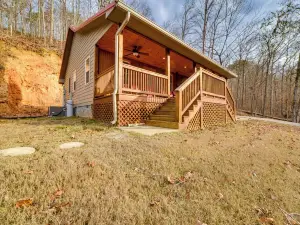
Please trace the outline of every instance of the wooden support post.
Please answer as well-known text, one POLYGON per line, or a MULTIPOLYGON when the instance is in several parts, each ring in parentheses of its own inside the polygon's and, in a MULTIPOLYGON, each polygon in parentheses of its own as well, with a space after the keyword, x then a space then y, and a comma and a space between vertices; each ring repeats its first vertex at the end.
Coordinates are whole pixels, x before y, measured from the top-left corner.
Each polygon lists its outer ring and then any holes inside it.
POLYGON ((226 102, 225 108, 226 106, 225 115, 225 124, 229 123, 228 122, 228 117, 227 116, 228 112, 227 114, 228 106, 227 100, 228 98, 227 93, 226 89, 227 91, 227 81, 225 81, 225 94, 224 92, 225 98, 225 104, 226 102))
POLYGON ((119 36, 119 47, 118 45, 119 57, 118 55, 119 59, 119 86, 118 91, 120 95, 122 93, 123 81, 123 33, 120 33, 119 36))
POLYGON ((203 100, 203 71, 201 66, 199 70, 200 76, 200 92, 201 100, 203 100))
POLYGON ((173 73, 173 90, 174 92, 177 87, 176 85, 177 83, 177 81, 178 73, 176 72, 177 73, 173 73))
POLYGON ((201 129, 204 129, 204 121, 203 123, 204 119, 203 106, 203 71, 201 66, 199 71, 200 75, 200 95, 201 99, 200 97, 201 101, 200 114, 200 125, 201 129))
POLYGON ((171 90, 170 84, 171 86, 170 82, 171 84, 170 80, 171 82, 171 76, 170 61, 170 50, 168 49, 166 49, 166 74, 168 77, 168 95, 172 94, 171 93, 170 88, 171 90))
POLYGON ((204 105, 202 101, 201 103, 200 112, 200 118, 201 116, 200 121, 200 128, 203 129, 204 129, 204 117, 203 119, 204 115, 204 110, 203 109, 204 105))
POLYGON ((193 67, 195 72, 197 72, 197 66, 196 62, 193 61, 193 67))
POLYGON ((180 125, 182 122, 182 113, 181 115, 182 109, 182 93, 179 91, 175 91, 175 95, 176 107, 176 119, 180 125))

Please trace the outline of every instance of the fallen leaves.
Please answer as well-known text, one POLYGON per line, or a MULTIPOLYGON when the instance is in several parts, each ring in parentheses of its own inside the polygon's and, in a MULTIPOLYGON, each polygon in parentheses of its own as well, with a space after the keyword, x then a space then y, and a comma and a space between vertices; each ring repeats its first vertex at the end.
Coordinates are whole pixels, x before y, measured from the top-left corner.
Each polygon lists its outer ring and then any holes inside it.
POLYGON ((220 200, 224 198, 224 195, 222 193, 218 193, 218 200, 220 200))
POLYGON ((49 208, 50 213, 51 212, 53 212, 57 213, 62 211, 64 207, 71 206, 71 203, 70 202, 62 203, 55 203, 55 202, 51 204, 49 208))
POLYGON ((64 191, 60 189, 56 191, 50 196, 50 199, 53 200, 60 197, 64 192, 64 191))
POLYGON ((272 225, 276 222, 275 221, 273 218, 269 217, 262 217, 259 219, 261 223, 266 224, 272 225))
POLYGON ((168 177, 167 175, 167 180, 169 184, 180 184, 184 183, 189 180, 192 176, 193 175, 191 171, 188 172, 184 174, 186 175, 180 177, 174 178, 173 177, 169 175, 168 177))
POLYGON ((28 171, 23 171, 24 174, 33 174, 35 172, 31 170, 28 171))
POLYGON ((94 168, 92 167, 95 167, 95 162, 89 162, 88 161, 87 166, 94 168))
POLYGON ((16 208, 19 208, 31 206, 33 203, 33 198, 30 198, 26 199, 21 199, 16 202, 16 208))
POLYGON ((150 206, 154 207, 155 206, 159 206, 160 204, 160 200, 155 200, 151 202, 150 205, 150 206))
POLYGON ((271 225, 275 224, 275 220, 271 217, 271 211, 267 209, 263 208, 258 208, 257 206, 256 211, 257 213, 259 218, 259 222, 263 224, 270 225, 271 225))

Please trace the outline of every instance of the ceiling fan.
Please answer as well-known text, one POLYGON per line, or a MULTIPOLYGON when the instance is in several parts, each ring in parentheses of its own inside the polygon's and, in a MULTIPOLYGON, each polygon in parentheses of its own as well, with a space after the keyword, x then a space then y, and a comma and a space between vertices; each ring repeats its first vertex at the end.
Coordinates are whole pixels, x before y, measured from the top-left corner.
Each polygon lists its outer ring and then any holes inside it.
POLYGON ((149 53, 141 52, 140 51, 142 47, 140 46, 133 46, 133 49, 128 49, 124 48, 124 50, 131 52, 130 53, 126 55, 124 55, 124 57, 128 56, 132 54, 134 56, 138 58, 140 58, 140 54, 141 55, 149 56, 149 53))

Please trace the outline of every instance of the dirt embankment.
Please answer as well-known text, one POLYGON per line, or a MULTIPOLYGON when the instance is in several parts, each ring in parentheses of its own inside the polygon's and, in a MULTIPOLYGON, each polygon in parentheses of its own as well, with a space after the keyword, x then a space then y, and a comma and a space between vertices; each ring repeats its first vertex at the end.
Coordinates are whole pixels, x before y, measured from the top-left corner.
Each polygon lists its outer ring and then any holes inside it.
POLYGON ((38 116, 47 115, 47 110, 50 105, 62 106, 62 85, 58 84, 58 79, 61 60, 59 56, 52 52, 45 51, 39 54, 34 52, 13 47, 0 41, 0 117, 17 117, 38 116))

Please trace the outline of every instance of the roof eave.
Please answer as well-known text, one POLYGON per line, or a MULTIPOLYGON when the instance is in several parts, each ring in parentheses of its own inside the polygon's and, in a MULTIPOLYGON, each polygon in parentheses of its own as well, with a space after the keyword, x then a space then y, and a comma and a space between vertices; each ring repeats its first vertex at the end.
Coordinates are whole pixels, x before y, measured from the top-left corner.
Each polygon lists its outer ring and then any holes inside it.
POLYGON ((74 28, 70 27, 67 34, 67 39, 66 39, 64 51, 63 56, 61 67, 59 79, 59 84, 64 84, 64 80, 67 67, 69 59, 71 49, 73 38, 75 31, 74 33, 74 28))

